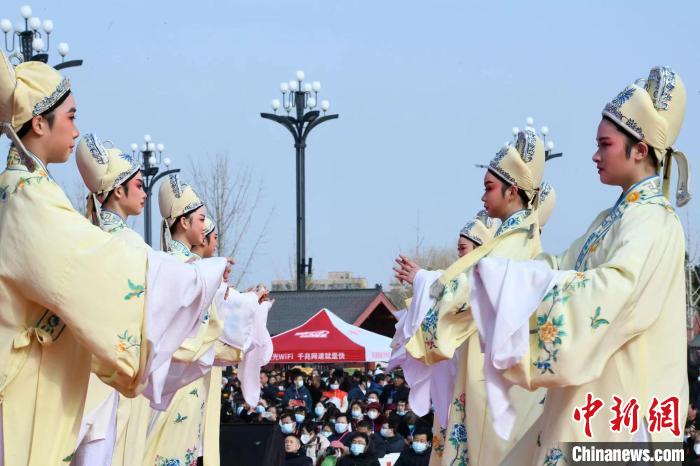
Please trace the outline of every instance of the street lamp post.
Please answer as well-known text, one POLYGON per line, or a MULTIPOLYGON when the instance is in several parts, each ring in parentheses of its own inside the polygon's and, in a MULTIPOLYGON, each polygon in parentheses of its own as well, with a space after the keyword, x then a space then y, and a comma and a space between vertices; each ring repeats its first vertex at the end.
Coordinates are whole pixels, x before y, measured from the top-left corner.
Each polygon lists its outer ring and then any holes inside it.
POLYGON ((151 222, 151 192, 157 181, 170 174, 180 172, 180 169, 168 169, 172 161, 167 157, 163 157, 164 145, 153 143, 150 135, 144 135, 144 144, 140 147, 135 143, 131 144, 132 154, 135 158, 138 151, 141 159, 141 171, 143 178, 143 188, 147 195, 144 212, 144 235, 146 243, 152 246, 151 222), (165 167, 166 171, 160 172, 161 165, 165 167))
POLYGON ((306 289, 306 275, 312 273, 312 262, 311 257, 307 265, 305 255, 305 157, 306 139, 311 130, 325 121, 338 118, 338 114, 326 115, 330 105, 328 100, 318 101, 318 93, 321 88, 320 82, 304 83, 304 72, 300 70, 296 72, 296 80, 280 83, 280 90, 282 94, 282 101, 276 99, 272 100, 272 108, 275 113, 261 113, 261 117, 277 122, 289 130, 293 137, 296 156, 296 191, 297 235, 296 247, 297 251, 297 269, 296 273, 297 291, 302 291, 306 289), (282 106, 288 115, 280 115, 275 112, 282 106), (319 105, 323 115, 315 108, 319 105))
MULTIPOLYGON (((38 61, 48 63, 48 54, 50 43, 50 37, 54 27, 53 21, 49 19, 42 21, 37 17, 32 15, 32 10, 29 5, 25 5, 20 8, 20 12, 24 20, 17 23, 14 27, 9 19, 0 19, 0 30, 4 33, 5 49, 8 53, 11 60, 15 60, 15 64, 28 61, 38 61), (8 37, 9 33, 12 37, 11 46, 8 37), (44 35, 47 40, 44 44, 44 35)), ((63 42, 58 44, 57 49, 62 58, 62 62, 53 67, 57 70, 81 65, 84 60, 64 60, 70 49, 67 43, 63 42)))
MULTIPOLYGON (((563 153, 554 153, 554 142, 551 140, 547 142, 547 137, 549 134, 549 128, 546 126, 541 126, 539 134, 541 137, 545 146, 545 162, 555 158, 559 158, 563 156, 563 153)), ((534 119, 531 117, 526 117, 526 123, 527 127, 534 129, 534 119)), ((512 127, 512 133, 515 139, 516 138, 520 130, 518 127, 512 127)), ((506 143, 507 146, 510 143, 506 143)))

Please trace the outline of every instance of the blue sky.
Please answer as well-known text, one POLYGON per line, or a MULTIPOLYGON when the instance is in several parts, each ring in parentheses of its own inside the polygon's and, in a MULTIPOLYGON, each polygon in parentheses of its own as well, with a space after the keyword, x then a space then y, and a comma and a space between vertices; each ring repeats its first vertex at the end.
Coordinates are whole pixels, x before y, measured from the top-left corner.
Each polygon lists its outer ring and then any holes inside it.
MULTIPOLYGON (((259 222, 274 207, 268 240, 260 250, 248 281, 253 283, 288 277, 295 252, 294 154, 291 137, 283 128, 258 116, 278 94, 279 83, 293 78, 295 70, 304 69, 308 80, 322 81, 321 95, 341 117, 314 130, 307 143, 307 253, 314 258, 315 275, 323 277, 328 271, 349 270, 373 283, 388 284, 394 255, 414 248, 418 218, 425 245, 452 247, 461 226, 480 208, 482 171, 473 165, 488 161, 528 115, 549 127, 557 148, 566 156, 550 163, 544 177, 556 187, 559 203, 542 239, 546 250, 558 252, 583 233, 598 212, 614 203, 619 190, 600 185, 591 157, 595 149, 595 133, 603 105, 627 84, 645 76, 653 65, 668 64, 679 70, 688 90, 687 117, 676 147, 689 155, 694 179, 699 181, 700 151, 692 136, 700 122, 699 2, 611 2, 331 1, 274 2, 270 1, 200 2, 47 0, 31 3, 35 16, 54 19, 53 49, 60 40, 71 43, 71 58, 84 58, 85 66, 68 70, 78 102, 80 131, 93 131, 124 149, 147 133, 165 145, 176 166, 188 167, 190 159, 225 152, 235 167, 249 167, 265 184, 259 222)), ((700 190, 696 199, 679 213, 698 251, 700 241, 700 190)), ((73 160, 64 166, 52 167, 53 174, 68 187, 80 178, 73 160)), ((0 15, 18 21, 20 3, 4 2, 0 15)))

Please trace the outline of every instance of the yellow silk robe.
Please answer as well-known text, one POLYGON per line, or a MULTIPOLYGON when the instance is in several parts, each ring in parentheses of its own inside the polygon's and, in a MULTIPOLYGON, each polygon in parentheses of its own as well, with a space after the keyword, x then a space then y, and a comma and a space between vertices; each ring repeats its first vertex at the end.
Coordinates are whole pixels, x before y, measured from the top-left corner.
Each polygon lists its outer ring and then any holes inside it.
POLYGON ((0 396, 5 466, 68 464, 71 460, 82 415, 91 364, 91 352, 95 357, 94 372, 106 383, 131 396, 143 390, 145 362, 150 349, 141 345, 145 308, 146 252, 126 247, 123 241, 100 230, 75 211, 65 195, 37 158, 34 171, 27 170, 13 149, 8 156, 8 167, 0 176, 0 396))
MULTIPOLYGON (((116 422, 116 435, 111 466, 139 464, 143 458, 150 415, 149 400, 142 396, 129 398, 119 394, 116 422), (132 411, 132 406, 136 407, 132 411)), ((107 210, 102 210, 99 217, 101 229, 122 239, 130 247, 144 250, 148 247, 141 236, 129 227, 120 216, 107 210)), ((90 377, 85 404, 85 414, 96 408, 108 397, 112 395, 113 389, 104 383, 93 373, 90 377)))
POLYGON ((535 427, 512 452, 514 458, 530 458, 525 464, 554 466, 566 464, 561 442, 595 441, 600 442, 629 441, 636 435, 623 425, 620 432, 613 432, 609 425, 613 417, 613 396, 618 396, 625 405, 634 398, 638 402, 639 428, 654 427, 654 416, 648 414, 655 396, 659 403, 673 396, 678 397, 679 437, 668 428, 653 431, 648 435, 653 442, 682 440, 687 409, 688 393, 686 349, 684 263, 685 247, 682 226, 673 208, 662 194, 659 177, 655 176, 642 181, 628 190, 612 208, 601 213, 582 237, 560 256, 543 256, 553 268, 569 271, 545 297, 530 319, 530 348, 520 364, 505 371, 506 378, 526 388, 548 387, 541 425, 535 427), (574 410, 584 406, 588 392, 605 404, 590 420, 592 439, 584 434, 584 422, 573 419, 574 410))
POLYGON ((514 259, 531 259, 541 252, 539 230, 528 210, 523 210, 515 213, 504 221, 493 240, 460 259, 447 269, 439 279, 433 292, 439 293, 439 297, 426 316, 417 332, 406 345, 406 349, 412 356, 430 364, 453 357, 458 357, 458 370, 447 427, 436 435, 436 444, 431 457, 431 464, 455 466, 478 465, 490 466, 499 464, 518 439, 524 434, 540 415, 544 390, 532 393, 515 386, 509 393, 516 409, 516 424, 509 441, 502 440, 492 429, 489 417, 483 371, 484 358, 481 351, 479 335, 469 308, 470 291, 467 273, 482 257, 502 257, 514 259))

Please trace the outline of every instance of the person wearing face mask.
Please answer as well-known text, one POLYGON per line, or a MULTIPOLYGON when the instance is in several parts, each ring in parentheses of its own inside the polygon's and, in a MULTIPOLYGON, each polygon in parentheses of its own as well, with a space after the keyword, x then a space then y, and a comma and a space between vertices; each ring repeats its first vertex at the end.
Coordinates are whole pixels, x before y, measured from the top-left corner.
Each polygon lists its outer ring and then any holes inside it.
POLYGON ((405 416, 409 411, 406 401, 399 401, 396 405, 395 409, 390 416, 390 419, 394 420, 398 424, 402 422, 405 416))
POLYGON ((330 441, 330 438, 333 436, 334 432, 334 423, 326 422, 324 422, 321 426, 319 435, 324 437, 330 441))
POLYGON ((306 419, 306 412, 305 408, 302 407, 298 407, 294 409, 294 419, 297 425, 300 426, 303 424, 306 419))
POLYGON ((401 453, 405 446, 404 438, 399 434, 397 432, 397 422, 389 420, 382 423, 378 434, 374 434, 373 443, 374 443, 377 456, 380 457, 390 453, 401 453))
POLYGON ((373 455, 369 448, 369 438, 366 433, 360 432, 356 432, 351 435, 350 440, 349 453, 345 456, 343 456, 337 464, 337 466, 379 466, 379 462, 374 454, 373 455))
POLYGON ((268 415, 266 416, 266 420, 270 422, 277 422, 278 416, 278 412, 277 407, 272 405, 273 406, 268 406, 267 411, 266 411, 268 415))
POLYGON ((404 437, 406 445, 410 445, 413 440, 413 436, 416 430, 419 426, 424 427, 423 422, 419 420, 416 414, 411 411, 408 411, 401 421, 398 426, 398 433, 404 437))
POLYGON ((380 406, 378 402, 372 402, 367 405, 367 418, 371 425, 371 432, 380 432, 381 426, 385 421, 385 419, 381 412, 380 406))
POLYGON ((428 466, 430 462, 431 450, 429 430, 423 429, 415 432, 411 445, 406 447, 401 453, 395 465, 396 466, 428 466))
POLYGON ((301 371, 296 371, 292 377, 292 384, 284 391, 283 404, 286 407, 295 407, 300 406, 304 408, 307 413, 311 413, 313 404, 311 395, 308 389, 304 384, 303 375, 301 371))
POLYGON ((316 424, 310 420, 303 423, 300 438, 301 442, 305 449, 306 454, 315 464, 322 455, 330 445, 329 439, 322 435, 316 433, 316 424))
POLYGON ((381 394, 383 390, 386 385, 386 375, 382 373, 375 375, 373 380, 370 384, 369 391, 374 392, 381 394))
POLYGON ((323 404, 324 403, 318 402, 315 405, 313 414, 313 418, 315 422, 319 423, 323 420, 326 413, 326 409, 323 404))
POLYGON ((348 417, 344 414, 340 414, 336 419, 334 426, 334 434, 328 439, 332 442, 335 441, 339 441, 344 443, 345 439, 347 438, 351 431, 351 427, 348 421, 348 417))
POLYGON ((323 397, 327 399, 338 407, 339 410, 344 413, 347 412, 348 407, 348 403, 347 392, 340 390, 340 383, 339 379, 334 377, 330 383, 330 390, 323 393, 323 397))
POLYGON ((348 393, 348 400, 352 402, 356 400, 358 401, 365 402, 367 396, 368 386, 371 380, 371 377, 360 374, 358 384, 351 389, 348 393))
POLYGON ((286 436, 284 441, 285 455, 285 459, 284 466, 313 466, 313 462, 312 459, 305 455, 301 449, 302 443, 298 436, 290 434, 286 436))
POLYGON ((353 429, 356 430, 357 424, 365 418, 362 405, 359 401, 353 401, 350 406, 351 424, 353 429))
POLYGON ((394 379, 392 384, 387 384, 383 390, 380 398, 383 404, 395 404, 399 402, 408 400, 409 394, 409 389, 405 382, 403 373, 398 371, 394 373, 394 379))
POLYGON ((281 416, 279 424, 281 431, 284 435, 296 434, 297 426, 293 418, 292 414, 286 413, 281 416))
POLYGON ((380 395, 379 395, 381 391, 377 391, 370 389, 368 392, 366 401, 368 405, 371 404, 375 404, 373 403, 379 404, 380 402, 380 395))

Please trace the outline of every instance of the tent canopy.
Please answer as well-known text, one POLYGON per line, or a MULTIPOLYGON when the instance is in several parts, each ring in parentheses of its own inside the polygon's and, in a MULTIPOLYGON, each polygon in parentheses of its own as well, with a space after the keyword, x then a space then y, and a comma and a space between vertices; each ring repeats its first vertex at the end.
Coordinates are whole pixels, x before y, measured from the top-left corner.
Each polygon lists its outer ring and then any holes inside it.
POLYGON ((388 361, 391 354, 390 339, 347 323, 327 309, 322 309, 300 326, 282 333, 272 338, 274 352, 270 363, 307 363, 316 362, 320 363, 388 361))

